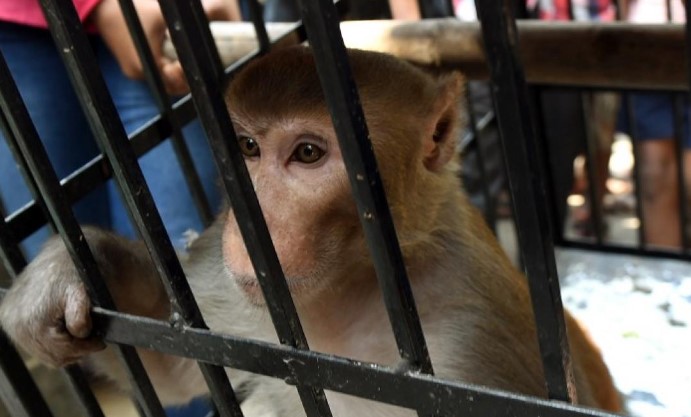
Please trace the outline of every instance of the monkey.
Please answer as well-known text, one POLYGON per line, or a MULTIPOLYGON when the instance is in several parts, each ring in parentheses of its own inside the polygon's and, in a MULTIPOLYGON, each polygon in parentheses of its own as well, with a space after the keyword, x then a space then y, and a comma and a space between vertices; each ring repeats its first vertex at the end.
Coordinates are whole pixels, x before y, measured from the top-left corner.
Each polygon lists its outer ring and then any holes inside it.
MULTIPOLYGON (((547 394, 526 278, 510 262, 482 218, 462 190, 456 149, 463 79, 459 73, 433 76, 413 65, 385 54, 349 49, 348 56, 361 101, 432 363, 438 377, 545 398, 547 394)), ((276 50, 250 63, 232 79, 224 96, 245 162, 311 350, 384 365, 395 365, 400 359, 353 198, 341 152, 318 79, 314 58, 308 47, 300 46, 276 50)), ((122 384, 126 377, 114 367, 102 340, 92 337, 91 302, 60 239, 54 237, 22 273, 0 306, 0 323, 13 341, 44 361, 57 367, 80 360, 122 384)), ((277 343, 260 288, 232 210, 226 210, 179 256, 190 285, 209 327, 215 331, 277 343)), ((143 243, 89 227, 83 231, 119 311, 164 320, 170 313, 169 301, 143 243)), ((565 311, 579 404, 620 412, 620 398, 598 350, 578 323, 565 311)), ((138 349, 163 404, 182 403, 207 391, 195 361, 138 349)), ((276 379, 258 376, 242 406, 246 416, 304 416, 295 389, 276 379)), ((414 416, 414 411, 327 391, 327 397, 335 417, 375 416, 390 417, 414 416)), ((253 376, 230 370, 231 381, 248 380, 253 376)))

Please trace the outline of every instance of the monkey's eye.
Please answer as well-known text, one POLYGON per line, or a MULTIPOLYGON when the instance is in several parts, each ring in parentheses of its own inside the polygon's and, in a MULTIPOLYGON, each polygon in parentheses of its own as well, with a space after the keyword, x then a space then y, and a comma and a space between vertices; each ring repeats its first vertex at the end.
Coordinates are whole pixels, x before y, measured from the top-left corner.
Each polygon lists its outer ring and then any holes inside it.
POLYGON ((299 162, 307 164, 311 164, 316 162, 324 156, 325 152, 323 149, 316 145, 311 143, 300 143, 297 147, 293 153, 292 159, 299 162))
POLYGON ((245 157, 256 157, 260 155, 260 151, 259 146, 255 139, 245 136, 239 136, 238 139, 238 143, 240 147, 241 151, 245 157))

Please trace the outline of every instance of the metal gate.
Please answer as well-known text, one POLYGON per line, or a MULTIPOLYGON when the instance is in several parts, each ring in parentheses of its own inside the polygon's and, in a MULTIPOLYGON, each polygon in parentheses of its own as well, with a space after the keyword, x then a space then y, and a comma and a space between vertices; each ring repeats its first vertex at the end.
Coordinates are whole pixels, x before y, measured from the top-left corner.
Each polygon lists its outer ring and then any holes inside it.
MULTIPOLYGON (((61 234, 95 297, 95 327, 104 331, 106 340, 116 346, 134 384, 134 396, 143 416, 166 415, 132 346, 195 358, 203 370, 218 416, 242 415, 234 392, 223 366, 280 378, 297 387, 308 416, 330 416, 323 389, 327 389, 417 410, 420 415, 606 416, 610 414, 569 405, 568 353, 563 351, 566 335, 553 251, 554 227, 544 184, 544 160, 533 129, 527 85, 517 54, 517 34, 512 8, 500 0, 477 1, 500 129, 513 134, 502 142, 512 189, 521 189, 522 198, 513 200, 523 262, 529 279, 549 395, 553 402, 440 379, 428 374, 430 363, 399 249, 381 185, 351 73, 338 24, 339 8, 329 0, 302 0, 301 5, 302 22, 293 29, 301 40, 308 39, 313 48, 321 81, 332 116, 341 121, 336 128, 359 211, 372 213, 374 221, 363 221, 401 357, 406 366, 397 369, 371 365, 310 351, 285 283, 237 143, 221 92, 228 76, 271 47, 256 0, 249 2, 260 48, 257 52, 224 70, 198 1, 166 0, 160 4, 191 88, 191 95, 170 107, 130 0, 120 2, 145 64, 147 75, 161 103, 161 115, 127 140, 72 3, 68 0, 41 0, 54 39, 62 54, 103 155, 61 184, 52 168, 5 63, 0 57, 0 101, 3 130, 17 161, 29 177, 36 201, 16 213, 0 215, 0 256, 13 277, 26 265, 18 244, 47 221, 61 234), (220 172, 254 264, 268 273, 259 276, 282 346, 212 333, 206 327, 153 202, 136 158, 176 132, 177 127, 195 117, 195 109, 206 131, 220 172), (125 197, 131 215, 151 254, 174 304, 169 323, 118 313, 100 279, 96 264, 70 208, 72 204, 112 176, 125 197)), ((13 416, 52 416, 14 348, 0 335, 0 386, 4 403, 13 416)), ((65 370, 89 416, 103 415, 80 370, 73 366, 65 370)))

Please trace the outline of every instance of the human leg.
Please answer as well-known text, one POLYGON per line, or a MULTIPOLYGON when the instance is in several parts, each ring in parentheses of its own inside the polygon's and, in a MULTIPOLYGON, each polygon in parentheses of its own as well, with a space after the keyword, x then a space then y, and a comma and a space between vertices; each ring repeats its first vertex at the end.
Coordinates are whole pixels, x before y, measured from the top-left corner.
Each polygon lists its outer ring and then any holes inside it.
POLYGON ((653 140, 644 141, 640 143, 641 159, 640 171, 642 180, 641 189, 643 216, 646 242, 650 245, 672 247, 679 247, 681 243, 681 228, 679 212, 679 193, 677 173, 678 168, 675 143, 671 138, 657 138, 653 140))
POLYGON ((622 122, 626 122, 626 128, 633 127, 633 138, 639 148, 640 161, 637 161, 641 179, 641 190, 643 221, 646 242, 651 246, 679 247, 681 243, 681 226, 679 210, 679 194, 677 152, 675 141, 673 98, 670 94, 654 93, 638 93, 629 95, 630 104, 633 111, 633 120, 628 120, 628 109, 622 109, 622 122))

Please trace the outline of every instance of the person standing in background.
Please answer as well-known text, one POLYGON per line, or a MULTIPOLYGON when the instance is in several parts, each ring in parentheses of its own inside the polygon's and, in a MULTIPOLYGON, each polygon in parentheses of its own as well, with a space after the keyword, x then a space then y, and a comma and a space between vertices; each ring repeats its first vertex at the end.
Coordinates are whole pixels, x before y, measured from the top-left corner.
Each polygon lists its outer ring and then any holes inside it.
MULTIPOLYGON (((38 0, 0 0, 0 48, 59 178, 63 178, 100 153, 61 59, 50 34, 38 0)), ((143 68, 131 39, 117 0, 74 0, 74 5, 87 31, 102 73, 126 131, 129 135, 159 113, 153 97, 143 78, 143 68)), ((185 182, 170 141, 166 141, 138 160, 142 169, 172 241, 177 246, 182 246, 184 232, 190 229, 201 230, 202 224, 185 182)), ((80 223, 97 225, 133 238, 135 234, 113 181, 109 181, 75 205, 75 213, 80 223)), ((156 0, 135 0, 134 4, 168 92, 176 96, 188 90, 179 62, 166 59, 161 51, 167 28, 156 0)), ((4 138, 0 136, 0 199, 5 205, 5 213, 11 213, 33 199, 18 170, 4 138)), ((202 127, 196 120, 182 130, 212 207, 218 207, 220 198, 215 180, 216 173, 202 127)), ((201 0, 205 10, 211 20, 237 20, 241 17, 235 0, 201 0)), ((31 258, 49 232, 44 229, 25 241, 24 247, 31 258)))
MULTIPOLYGON (((633 119, 629 120, 628 109, 621 107, 619 115, 619 129, 624 132, 635 135, 634 139, 639 147, 640 153, 639 170, 642 182, 641 189, 643 218, 645 226, 645 238, 648 245, 681 248, 683 230, 679 212, 680 204, 677 150, 674 139, 675 133, 675 95, 661 92, 636 92, 627 94, 633 111, 633 119)), ((622 16, 628 22, 640 24, 663 23, 668 22, 681 23, 685 22, 684 2, 680 0, 670 0, 668 10, 666 0, 622 0, 622 16)), ((691 108, 687 95, 681 96, 683 127, 680 134, 684 151, 682 158, 685 169, 685 186, 691 185, 691 128, 689 124, 691 108)))

